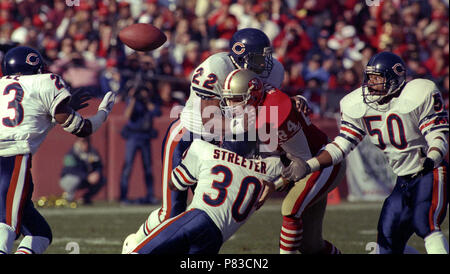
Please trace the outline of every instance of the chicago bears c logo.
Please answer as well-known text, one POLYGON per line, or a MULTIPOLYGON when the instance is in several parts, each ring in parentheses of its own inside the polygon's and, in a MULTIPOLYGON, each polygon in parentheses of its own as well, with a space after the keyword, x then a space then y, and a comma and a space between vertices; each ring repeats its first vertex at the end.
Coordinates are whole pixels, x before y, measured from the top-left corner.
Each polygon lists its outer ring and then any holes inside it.
POLYGON ((405 73, 405 69, 404 68, 400 63, 396 63, 392 68, 393 70, 397 75, 401 76, 405 73))
POLYGON ((35 53, 29 53, 26 58, 26 63, 30 65, 34 66, 38 64, 39 64, 40 60, 37 54, 35 53))
POLYGON ((243 53, 244 53, 245 49, 245 45, 244 44, 240 42, 237 42, 233 45, 232 50, 235 54, 239 55, 243 53))

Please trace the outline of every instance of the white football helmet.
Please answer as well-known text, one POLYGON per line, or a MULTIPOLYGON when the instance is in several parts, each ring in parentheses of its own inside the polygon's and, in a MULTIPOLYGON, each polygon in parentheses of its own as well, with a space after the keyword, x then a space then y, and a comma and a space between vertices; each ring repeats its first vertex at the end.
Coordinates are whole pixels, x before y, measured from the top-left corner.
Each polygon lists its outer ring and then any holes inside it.
POLYGON ((256 73, 248 69, 237 69, 229 73, 225 80, 220 101, 220 107, 224 116, 228 118, 234 118, 243 114, 245 106, 250 105, 257 106, 263 95, 263 83, 256 73))

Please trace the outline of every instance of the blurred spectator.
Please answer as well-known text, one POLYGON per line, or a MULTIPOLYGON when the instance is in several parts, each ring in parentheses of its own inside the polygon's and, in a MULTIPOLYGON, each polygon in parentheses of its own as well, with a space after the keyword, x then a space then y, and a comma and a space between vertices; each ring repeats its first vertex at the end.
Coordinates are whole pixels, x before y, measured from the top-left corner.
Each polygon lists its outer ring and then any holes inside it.
POLYGON ((311 49, 312 43, 310 39, 304 29, 297 20, 292 20, 287 23, 283 29, 273 42, 273 46, 279 48, 279 51, 277 51, 277 55, 281 60, 279 61, 283 63, 288 60, 295 63, 303 61, 307 51, 311 49))
POLYGON ((221 4, 218 9, 213 12, 208 19, 208 25, 213 28, 216 38, 231 39, 232 35, 237 31, 238 21, 234 15, 230 13, 230 6, 231 0, 221 0, 221 4))
POLYGON ((127 204, 132 202, 127 197, 130 177, 135 157, 138 150, 141 152, 145 183, 147 193, 145 197, 141 198, 136 202, 154 204, 158 202, 154 197, 153 188, 153 182, 151 153, 151 139, 156 138, 157 133, 153 127, 153 118, 161 115, 159 104, 155 101, 155 94, 152 86, 139 86, 130 89, 126 107, 124 115, 128 120, 121 133, 122 137, 126 140, 126 149, 120 184, 120 202, 127 204))
POLYGON ((116 66, 117 65, 117 61, 116 60, 111 58, 107 62, 106 67, 101 73, 99 82, 100 80, 101 93, 105 95, 108 91, 112 91, 122 96, 123 94, 122 89, 123 91, 124 82, 120 73, 116 66))
POLYGON ((89 137, 85 138, 77 138, 71 150, 64 156, 63 169, 61 174, 60 185, 63 190, 64 190, 63 197, 70 202, 74 201, 76 192, 83 189, 87 189, 82 197, 83 204, 91 204, 93 196, 97 194, 104 185, 106 181, 102 173, 103 166, 101 158, 99 154, 92 146, 89 137))
POLYGON ((311 57, 306 66, 305 65, 302 73, 303 77, 306 81, 308 81, 314 78, 319 80, 323 83, 327 83, 329 79, 330 75, 328 71, 322 66, 322 60, 320 56, 319 55, 315 55, 311 57))
POLYGON ((89 91, 92 96, 97 97, 101 97, 105 94, 101 94, 100 90, 99 79, 99 75, 101 68, 97 62, 93 61, 87 61, 79 52, 75 52, 71 55, 70 59, 66 60, 58 64, 63 67, 59 70, 63 71, 62 75, 66 82, 73 88, 81 88, 89 91))
POLYGON ((379 5, 367 5, 364 1, 352 0, 217 0, 207 1, 203 0, 165 1, 152 0, 96 1, 92 0, 80 1, 80 6, 68 7, 64 1, 48 1, 26 0, 22 1, 0 0, 0 46, 16 43, 36 47, 45 57, 52 72, 63 74, 68 73, 71 84, 89 86, 102 78, 104 72, 111 70, 107 60, 115 59, 124 85, 123 98, 127 97, 128 90, 137 84, 153 83, 161 78, 171 83, 173 89, 182 91, 186 97, 189 93, 189 75, 197 62, 218 51, 227 50, 229 40, 236 30, 246 27, 254 27, 262 29, 272 41, 274 56, 285 66, 286 76, 283 89, 293 94, 305 87, 307 79, 297 72, 309 70, 313 56, 321 56, 320 68, 314 69, 324 74, 329 73, 328 82, 323 82, 328 91, 343 90, 338 83, 349 69, 357 71, 359 76, 370 57, 376 52, 389 50, 403 57, 408 66, 409 77, 423 77, 434 80, 442 90, 448 70, 449 46, 449 6, 446 0, 413 1, 403 0, 382 0, 379 5), (118 40, 117 35, 121 28, 137 22, 150 23, 159 28, 166 34, 168 40, 161 48, 145 54, 137 53, 126 47, 118 40), (77 65, 72 61, 74 52, 80 53, 85 61, 77 65))

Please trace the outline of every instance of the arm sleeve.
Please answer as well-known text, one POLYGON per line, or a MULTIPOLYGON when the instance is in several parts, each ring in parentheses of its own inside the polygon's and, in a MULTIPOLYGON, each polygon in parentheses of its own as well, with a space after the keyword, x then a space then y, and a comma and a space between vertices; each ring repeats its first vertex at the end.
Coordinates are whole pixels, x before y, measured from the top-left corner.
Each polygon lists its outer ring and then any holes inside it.
POLYGON ((195 141, 185 152, 182 157, 181 163, 173 169, 171 175, 174 186, 179 190, 183 191, 187 189, 188 187, 193 185, 197 182, 199 170, 199 163, 195 141))
POLYGON ((416 110, 420 111, 419 112, 419 128, 422 134, 426 139, 429 134, 433 135, 438 132, 448 132, 449 130, 448 113, 445 109, 443 100, 440 92, 435 88, 426 98, 424 104, 416 110))
POLYGON ((56 108, 62 101, 71 96, 71 95, 61 77, 55 74, 43 74, 38 81, 34 82, 39 86, 35 86, 35 90, 39 90, 40 97, 43 104, 52 117, 54 117, 56 108))
POLYGON ((363 131, 364 127, 360 119, 355 119, 350 117, 344 113, 342 113, 341 124, 339 133, 331 143, 327 145, 325 149, 328 151, 332 158, 334 164, 336 164, 343 160, 358 144, 362 141, 366 134, 364 130, 363 131))

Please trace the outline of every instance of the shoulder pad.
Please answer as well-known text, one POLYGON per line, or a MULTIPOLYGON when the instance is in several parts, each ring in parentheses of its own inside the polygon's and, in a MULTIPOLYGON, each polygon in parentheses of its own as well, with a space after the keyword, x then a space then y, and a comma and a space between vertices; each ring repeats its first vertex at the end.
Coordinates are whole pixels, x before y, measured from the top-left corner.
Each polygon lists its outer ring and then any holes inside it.
POLYGON ((259 107, 259 112, 258 116, 257 123, 258 128, 262 127, 266 122, 271 121, 270 116, 271 112, 270 107, 277 107, 278 123, 277 128, 281 125, 289 115, 291 111, 292 107, 292 102, 289 96, 281 91, 277 89, 273 89, 267 92, 266 92, 263 103, 259 107), (261 107, 263 108, 261 112, 261 107))
POLYGON ((408 113, 415 109, 419 106, 434 92, 438 90, 434 82, 430 80, 424 79, 415 79, 408 82, 403 89, 399 97, 399 102, 402 102, 398 106, 398 111, 401 113, 408 113))
POLYGON ((363 98, 362 91, 362 87, 359 87, 359 88, 346 95, 340 102, 340 109, 341 113, 344 113, 352 118, 357 119, 363 117, 367 110, 368 106, 364 103, 363 98))
POLYGON ((262 78, 263 81, 268 84, 276 88, 280 88, 284 79, 285 73, 284 74, 285 71, 283 66, 277 59, 273 58, 273 67, 270 74, 268 78, 264 79, 262 78))
POLYGON ((210 153, 209 153, 214 146, 211 144, 203 140, 199 139, 195 139, 191 144, 189 148, 188 149, 189 153, 195 153, 196 157, 200 159, 206 159, 206 155, 212 154, 210 153))

